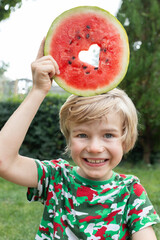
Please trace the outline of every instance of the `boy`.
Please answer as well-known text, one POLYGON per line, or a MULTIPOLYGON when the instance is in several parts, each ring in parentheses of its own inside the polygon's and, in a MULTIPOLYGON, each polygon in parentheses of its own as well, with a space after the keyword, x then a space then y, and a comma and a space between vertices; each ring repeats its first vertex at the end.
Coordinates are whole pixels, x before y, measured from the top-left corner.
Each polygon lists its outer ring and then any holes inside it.
POLYGON ((17 184, 29 187, 28 190, 28 199, 31 201, 42 201, 45 205, 43 217, 37 234, 35 239, 40 240, 40 239, 89 240, 109 239, 120 240, 130 239, 137 240, 157 240, 151 225, 158 223, 160 220, 148 198, 146 193, 136 177, 132 176, 120 175, 112 171, 120 162, 124 153, 127 153, 134 145, 137 135, 137 117, 136 110, 133 104, 126 94, 122 90, 114 89, 108 93, 92 97, 85 97, 71 96, 62 107, 60 113, 60 121, 61 129, 67 141, 67 148, 78 167, 72 167, 65 161, 61 159, 41 162, 19 155, 19 150, 30 124, 43 100, 51 87, 52 79, 55 74, 59 74, 59 69, 57 64, 51 56, 43 56, 44 41, 43 40, 36 61, 32 64, 33 82, 33 88, 21 105, 11 117, 0 132, 0 176, 17 184))

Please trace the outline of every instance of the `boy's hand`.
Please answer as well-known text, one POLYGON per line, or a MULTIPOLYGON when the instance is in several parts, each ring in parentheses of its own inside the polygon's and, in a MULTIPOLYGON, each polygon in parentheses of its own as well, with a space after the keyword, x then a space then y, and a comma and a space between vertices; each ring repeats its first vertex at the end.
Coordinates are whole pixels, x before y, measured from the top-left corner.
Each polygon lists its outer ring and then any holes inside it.
POLYGON ((45 40, 44 38, 40 46, 36 60, 31 64, 33 80, 33 88, 40 90, 46 94, 47 94, 51 87, 53 78, 55 74, 60 74, 58 65, 56 61, 54 60, 52 56, 48 55, 49 56, 44 56, 43 51, 44 53, 44 48, 45 40))

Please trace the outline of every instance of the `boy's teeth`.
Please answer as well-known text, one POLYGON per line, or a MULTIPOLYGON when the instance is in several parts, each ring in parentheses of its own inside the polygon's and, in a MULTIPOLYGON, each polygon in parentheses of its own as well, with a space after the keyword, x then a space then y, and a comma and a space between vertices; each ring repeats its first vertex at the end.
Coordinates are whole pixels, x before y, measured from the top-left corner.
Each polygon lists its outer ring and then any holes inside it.
POLYGON ((86 159, 88 162, 93 163, 102 163, 106 161, 104 160, 98 160, 86 159))

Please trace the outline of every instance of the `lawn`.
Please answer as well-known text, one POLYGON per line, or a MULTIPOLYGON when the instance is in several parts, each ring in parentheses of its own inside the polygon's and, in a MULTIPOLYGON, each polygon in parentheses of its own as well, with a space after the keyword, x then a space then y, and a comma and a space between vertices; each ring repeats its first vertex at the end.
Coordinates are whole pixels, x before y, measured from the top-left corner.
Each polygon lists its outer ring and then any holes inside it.
MULTIPOLYGON (((26 188, 15 185, 0 178, 0 239, 5 240, 33 240, 39 225, 43 210, 43 205, 39 203, 29 203, 26 199, 26 188)), ((134 167, 130 165, 121 166, 116 168, 116 171, 120 173, 133 174, 140 178, 143 185, 147 191, 150 199, 152 202, 156 210, 160 214, 160 166, 152 167, 141 167, 143 166, 134 167)), ((160 240, 160 223, 154 227, 158 240, 160 240)))

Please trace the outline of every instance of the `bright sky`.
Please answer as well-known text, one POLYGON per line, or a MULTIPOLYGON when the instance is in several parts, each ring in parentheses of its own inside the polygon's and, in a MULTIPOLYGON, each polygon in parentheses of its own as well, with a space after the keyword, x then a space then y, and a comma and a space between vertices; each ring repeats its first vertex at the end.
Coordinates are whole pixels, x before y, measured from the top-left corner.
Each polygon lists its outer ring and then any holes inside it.
POLYGON ((106 10, 115 15, 121 3, 121 0, 60 0, 56 1, 52 0, 23 0, 22 7, 11 14, 10 18, 4 21, 0 22, 0 61, 2 60, 10 65, 5 75, 13 80, 21 78, 27 78, 31 79, 31 71, 30 66, 32 61, 33 62, 37 54, 39 47, 41 41, 46 34, 52 22, 58 15, 67 10, 74 7, 79 6, 89 5, 96 6, 100 7, 106 10))

